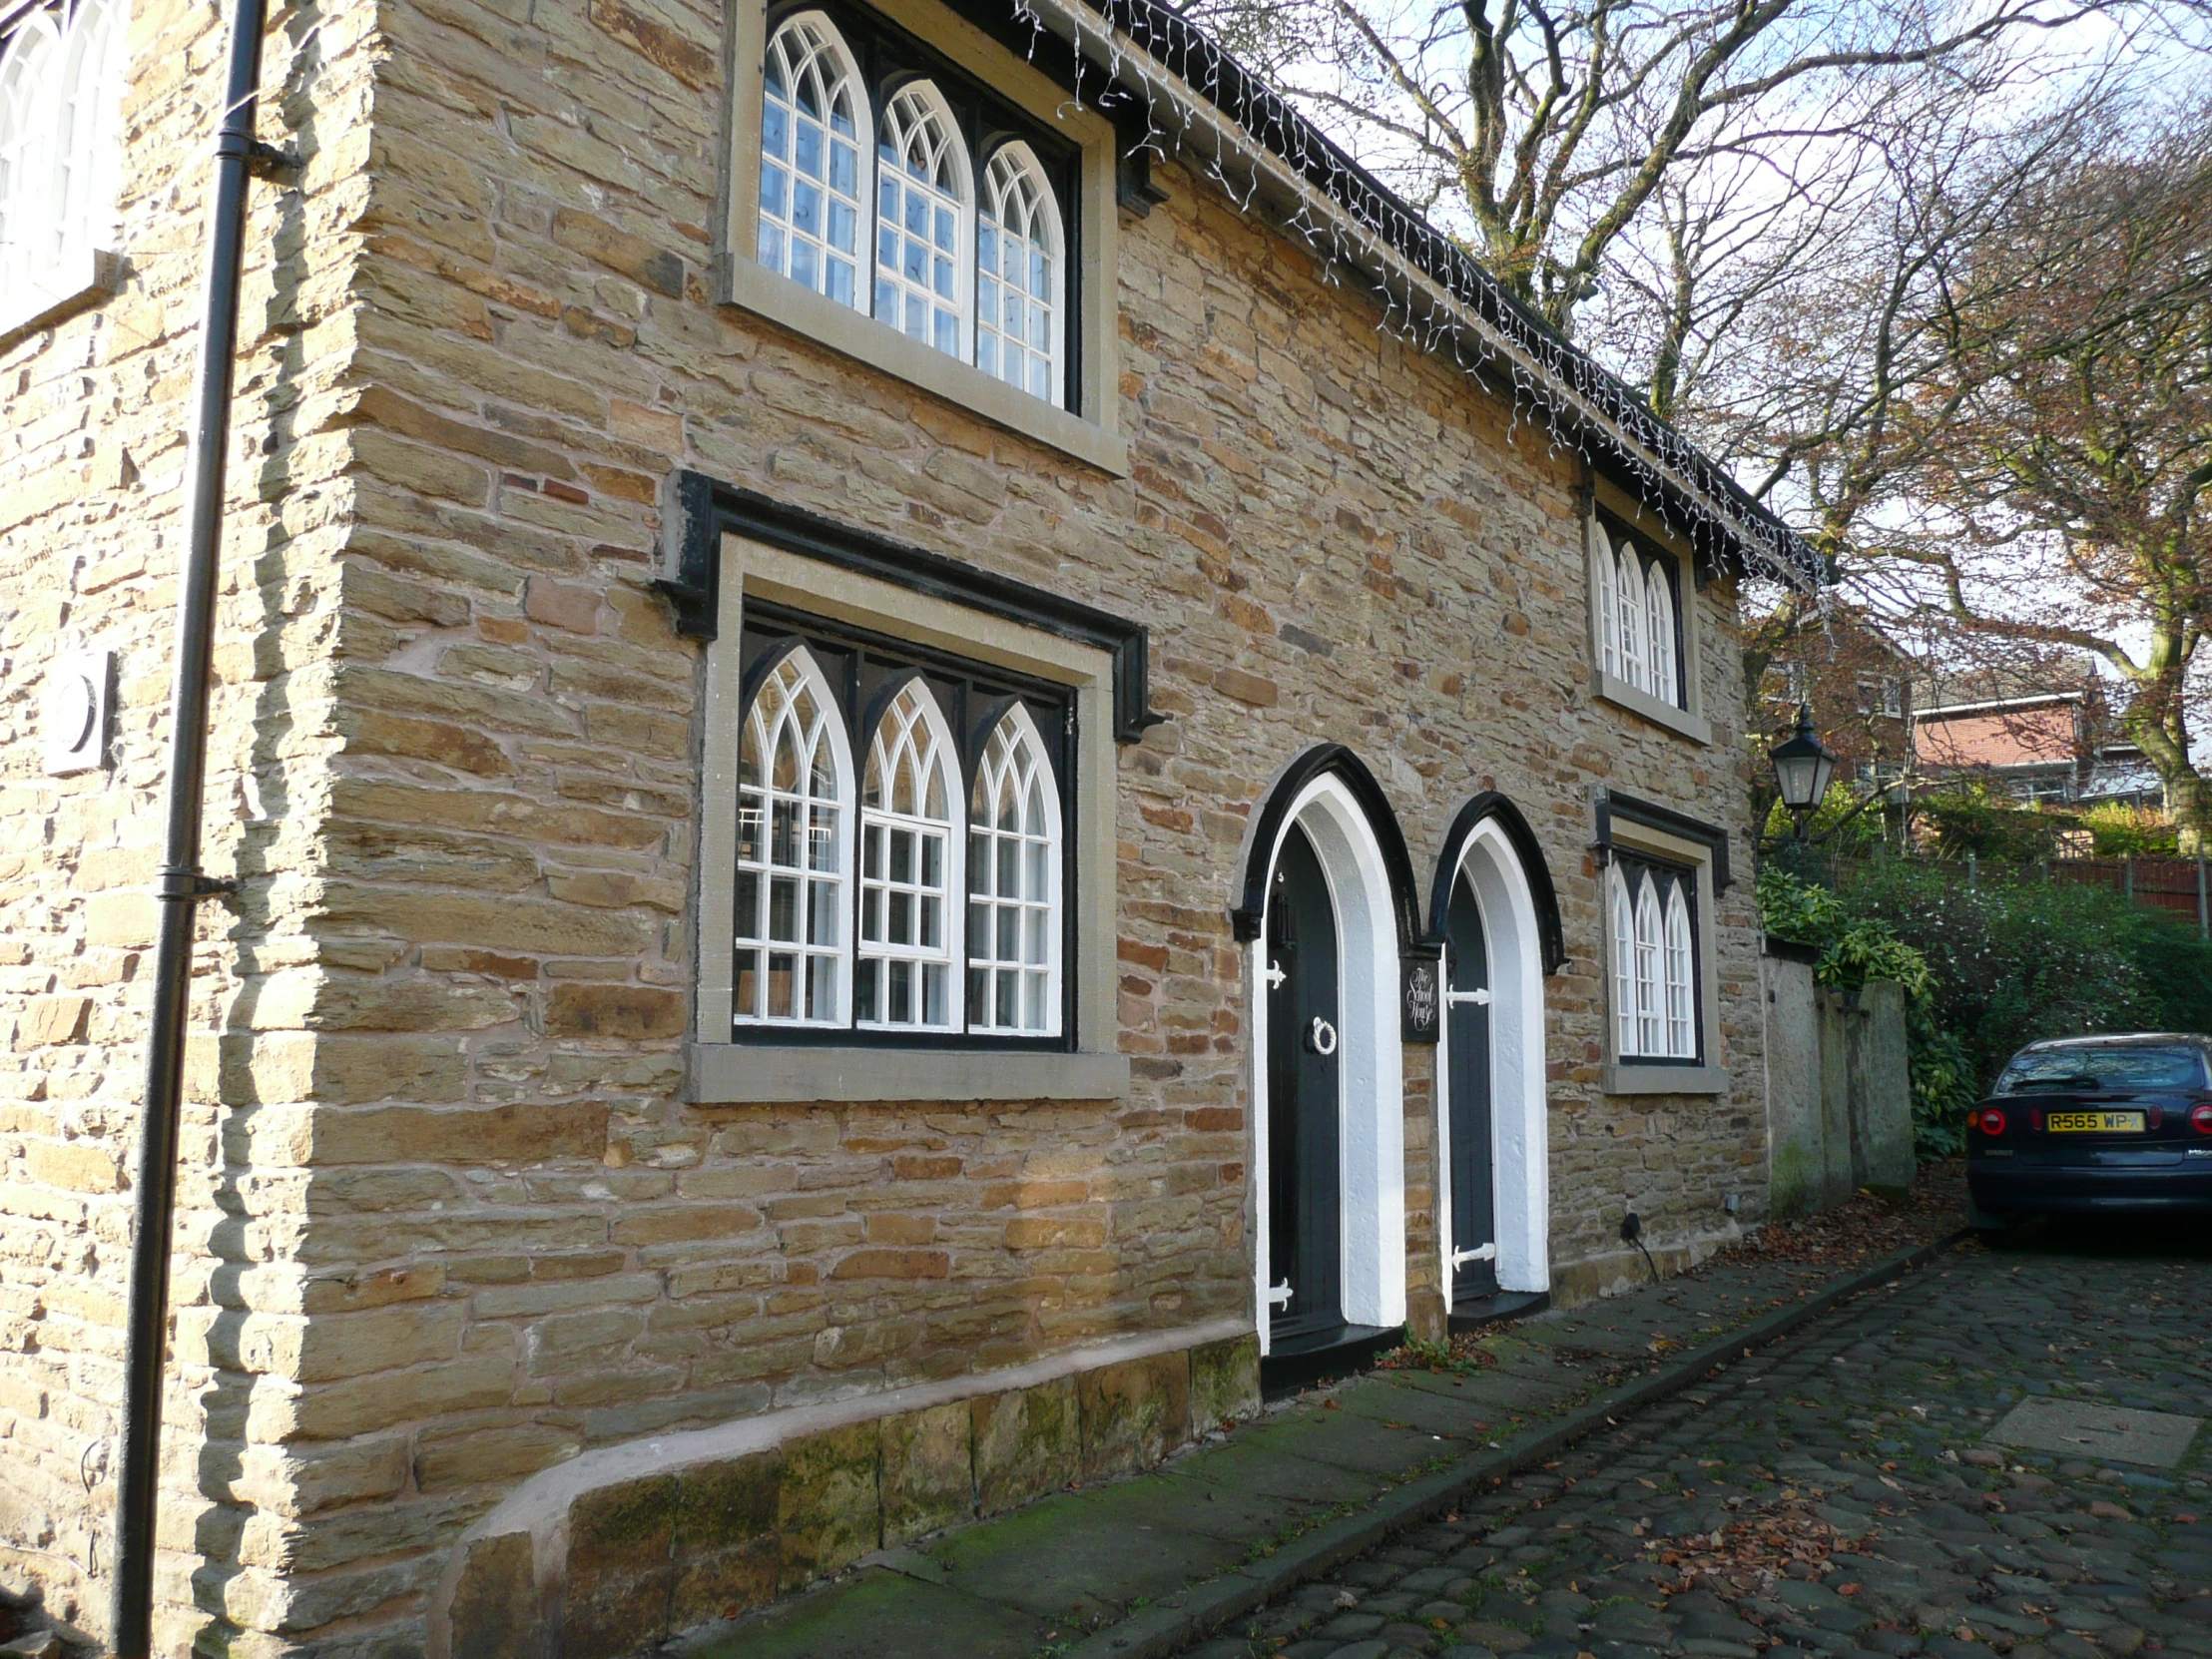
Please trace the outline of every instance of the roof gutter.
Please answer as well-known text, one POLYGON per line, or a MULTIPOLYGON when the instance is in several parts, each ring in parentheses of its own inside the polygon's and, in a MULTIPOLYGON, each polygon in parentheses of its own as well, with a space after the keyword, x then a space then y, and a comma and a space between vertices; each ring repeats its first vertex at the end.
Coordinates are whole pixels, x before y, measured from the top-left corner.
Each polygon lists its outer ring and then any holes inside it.
POLYGON ((235 0, 207 229, 203 307, 187 485, 187 541, 176 616, 164 853, 157 880, 160 913, 142 1125, 137 1159, 110 1637, 116 1659, 151 1659, 161 1416, 165 1393, 171 1258, 185 1049, 197 904, 235 885, 207 879, 200 867, 211 663, 240 307, 247 195, 251 171, 283 158, 255 138, 266 0, 235 0))
POLYGON ((1376 278, 1385 310, 1403 311, 1401 329, 1422 349, 1447 355, 1487 385, 1509 379, 1511 396, 1557 438, 1588 445, 1599 469, 1648 504, 1684 517, 1695 545, 1810 592, 1834 581, 1826 559, 1687 438, 1653 414, 1641 397, 1516 300, 1470 253, 1439 231, 1191 21, 1158 0, 1018 0, 1011 23, 991 16, 1006 0, 951 0, 970 20, 983 21, 1035 64, 1128 129, 1130 104, 1142 103, 1152 130, 1174 145, 1192 141, 1234 203, 1250 212, 1266 193, 1281 199, 1270 208, 1328 261, 1376 278), (1233 182, 1222 166, 1232 154, 1252 178, 1233 182), (1193 135, 1186 116, 1202 109, 1218 113, 1193 135))

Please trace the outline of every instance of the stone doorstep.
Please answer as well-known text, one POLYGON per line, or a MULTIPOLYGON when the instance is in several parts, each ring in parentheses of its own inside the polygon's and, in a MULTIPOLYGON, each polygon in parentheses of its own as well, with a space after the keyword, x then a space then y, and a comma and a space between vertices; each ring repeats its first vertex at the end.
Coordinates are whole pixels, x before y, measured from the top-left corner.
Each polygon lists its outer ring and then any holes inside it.
POLYGON ((434 1659, 607 1659, 794 1592, 880 1549, 1015 1507, 1073 1484, 1149 1469, 1196 1437, 1259 1410, 1257 1338, 1229 1320, 1082 1348, 1002 1373, 963 1378, 597 1449, 533 1476, 456 1544, 432 1599, 429 1648, 434 1659))

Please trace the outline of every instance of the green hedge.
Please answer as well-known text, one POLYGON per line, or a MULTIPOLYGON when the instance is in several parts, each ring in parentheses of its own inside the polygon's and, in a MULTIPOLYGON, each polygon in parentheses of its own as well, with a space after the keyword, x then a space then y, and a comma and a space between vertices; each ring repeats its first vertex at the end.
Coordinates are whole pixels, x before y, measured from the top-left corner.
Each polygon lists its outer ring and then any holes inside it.
POLYGON ((1771 865, 1760 874, 1760 897, 1768 930, 1822 948, 1821 981, 1843 987, 1887 977, 1906 984, 1918 1151, 1923 1158, 1948 1155, 1962 1143, 1964 1111, 1989 1088, 2006 1059, 2028 1041, 2125 1029, 2212 1031, 2212 948, 2192 926, 2098 888, 2025 879, 1962 883, 1956 869, 1879 857, 1810 879, 1771 865))
POLYGON ((2212 1031, 2212 949, 2191 925, 2102 889, 2026 878, 1964 886, 1949 872, 1889 858, 1844 870, 1840 896, 1852 912, 1880 918, 1925 955, 1934 981, 1933 1010, 1938 1023, 1963 1042, 1975 1091, 1985 1091, 2008 1056, 2025 1043, 2045 1038, 2134 1029, 2212 1031))

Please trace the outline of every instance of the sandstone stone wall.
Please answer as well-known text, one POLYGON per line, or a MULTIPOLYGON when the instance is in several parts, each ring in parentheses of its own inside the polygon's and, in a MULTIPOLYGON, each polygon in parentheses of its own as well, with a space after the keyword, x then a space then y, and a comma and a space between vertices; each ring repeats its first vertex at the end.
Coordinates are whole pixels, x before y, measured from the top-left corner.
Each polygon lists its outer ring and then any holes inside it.
MULTIPOLYGON (((1598 1092, 1604 1005, 1587 790, 1600 782, 1742 830, 1732 592, 1706 590, 1703 672, 1717 741, 1701 750, 1590 698, 1578 462, 1457 373, 1379 330, 1373 307, 1185 171, 1162 168, 1167 204, 1121 224, 1119 405, 1136 472, 1115 481, 708 298, 719 162, 719 11, 688 0, 646 14, 619 0, 429 0, 286 16, 268 77, 309 165, 298 192, 260 194, 227 578, 211 863, 247 877, 238 905, 211 910, 187 1190, 166 1595, 175 1632, 201 1623, 238 1653, 408 1654, 422 1642, 425 1600, 459 1534, 531 1474, 593 1445, 1018 1363, 1091 1337, 1183 1327, 1250 1310, 1246 994, 1227 916, 1242 830, 1269 776, 1312 742, 1348 743, 1382 778, 1424 879, 1452 814, 1477 789, 1511 794, 1546 845, 1572 959, 1548 992, 1554 1260, 1568 1289, 1605 1283, 1625 1201, 1678 1260, 1725 1232, 1724 1193, 1764 1202, 1758 963, 1745 883, 1721 897, 1719 955, 1729 1097, 1611 1100, 1598 1092), (682 464, 1148 622, 1158 727, 1118 754, 1120 1044, 1136 1063, 1132 1098, 1095 1104, 688 1109, 677 1097, 688 1000, 701 657, 651 591, 659 480, 682 464)), ((88 1531, 112 1493, 70 1494, 80 1452, 111 1432, 144 943, 193 282, 212 14, 148 1, 134 25, 133 211, 148 253, 124 297, 0 357, 14 413, 0 458, 1 718, 19 733, 58 629, 106 630, 126 656, 116 769, 57 785, 12 741, 0 777, 7 991, 5 1314, 11 1352, 0 1452, 34 1498, 0 1514, 0 1560, 62 1586, 94 1582, 88 1531)), ((1437 1318, 1429 1052, 1407 1051, 1409 1271, 1417 1320, 1437 1318)))
MULTIPOLYGON (((225 42, 217 10, 193 0, 135 0, 121 189, 123 283, 112 299, 0 347, 0 1583, 41 1585, 53 1612, 96 1630, 104 1625, 132 1192, 155 908, 148 890, 159 855, 175 587, 203 267, 203 218, 225 42), (83 648, 116 653, 114 711, 104 771, 46 777, 37 710, 55 656, 83 648)), ((267 976, 315 961, 317 946, 304 930, 331 728, 327 662, 336 616, 342 449, 308 437, 297 411, 335 386, 348 354, 344 296, 358 243, 344 234, 345 137, 364 131, 367 15, 308 5, 278 19, 267 51, 265 132, 300 122, 311 160, 300 189, 253 192, 208 789, 208 868, 246 880, 240 900, 203 908, 191 1017, 199 1033, 255 1025, 267 976)), ((261 1311, 299 1308, 288 1252, 307 1211, 301 1180, 252 1172, 218 1105, 308 1087, 305 1065, 262 1065, 245 1043, 192 1043, 176 1241, 176 1352, 166 1416, 160 1630, 167 1649, 181 1648, 270 1558, 261 1543, 289 1494, 251 1420, 256 1375, 286 1370, 284 1325, 261 1311)))

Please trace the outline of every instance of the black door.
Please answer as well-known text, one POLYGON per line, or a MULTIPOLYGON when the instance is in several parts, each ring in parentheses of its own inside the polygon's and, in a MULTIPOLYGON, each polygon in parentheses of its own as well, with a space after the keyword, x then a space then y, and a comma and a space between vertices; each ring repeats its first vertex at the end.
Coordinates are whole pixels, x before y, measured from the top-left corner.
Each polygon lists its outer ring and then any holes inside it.
POLYGON ((1342 1307, 1339 1030, 1341 1020, 1337 928, 1326 877, 1308 837, 1294 825, 1287 831, 1274 876, 1268 912, 1268 1020, 1270 1204, 1270 1285, 1276 1295, 1288 1284, 1290 1299, 1272 1302, 1271 1346, 1280 1351, 1288 1339, 1337 1331, 1344 1323, 1342 1307))
POLYGON ((1451 1298, 1454 1303, 1496 1294, 1495 1221, 1492 1161, 1490 1015, 1486 997, 1480 1001, 1467 993, 1488 991, 1487 950, 1479 905, 1463 871, 1455 883, 1448 913, 1449 988, 1453 994, 1447 1004, 1449 1068, 1448 1089, 1452 1253, 1451 1298), (1486 1248, 1490 1254, 1477 1260, 1468 1254, 1486 1248))

